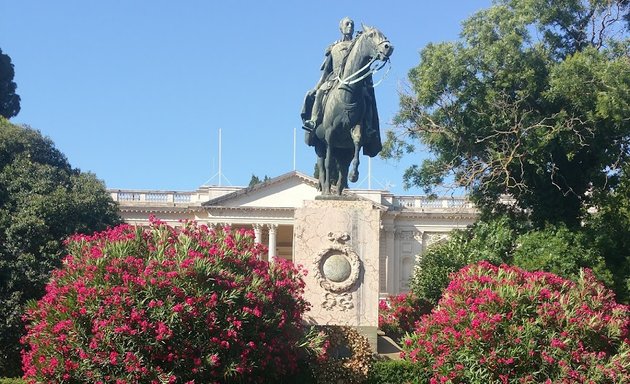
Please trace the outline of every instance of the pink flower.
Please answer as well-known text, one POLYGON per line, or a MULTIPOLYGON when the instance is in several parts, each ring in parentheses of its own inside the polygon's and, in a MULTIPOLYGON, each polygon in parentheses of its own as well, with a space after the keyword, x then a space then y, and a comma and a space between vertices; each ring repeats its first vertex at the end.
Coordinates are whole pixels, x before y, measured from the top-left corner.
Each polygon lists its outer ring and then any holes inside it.
POLYGON ((109 355, 109 361, 112 365, 116 365, 117 363, 118 353, 114 351, 111 351, 109 355))
POLYGON ((566 348, 566 344, 560 340, 555 338, 554 337, 551 341, 551 346, 555 348, 561 349, 565 349, 566 348))

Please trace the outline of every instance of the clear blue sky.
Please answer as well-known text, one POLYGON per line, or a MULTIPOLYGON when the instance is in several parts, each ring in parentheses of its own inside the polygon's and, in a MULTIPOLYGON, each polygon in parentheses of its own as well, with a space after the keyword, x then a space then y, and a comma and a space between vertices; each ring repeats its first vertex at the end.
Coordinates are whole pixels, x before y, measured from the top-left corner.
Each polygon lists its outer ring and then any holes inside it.
MULTIPOLYGON (((362 22, 380 29, 395 46, 390 73, 376 91, 382 131, 392 127, 390 123, 398 108, 398 93, 405 85, 408 71, 419 63, 419 51, 429 42, 457 40, 462 21, 478 10, 490 6, 491 0, 393 1, 213 1, 115 0, 103 1, 65 0, 0 0, 0 48, 13 59, 22 111, 11 121, 30 125, 51 138, 73 166, 96 174, 111 189, 193 190, 206 182, 218 185, 219 162, 218 130, 222 130, 222 185, 244 186, 253 175, 274 177, 293 170, 294 131, 297 127, 296 170, 312 175, 315 159, 313 149, 304 144, 299 114, 305 92, 316 84, 325 48, 339 37, 338 21, 346 15, 354 19, 358 30, 362 22)), ((402 191, 402 174, 407 165, 418 162, 424 155, 420 152, 399 162, 372 159, 372 189, 386 186, 397 194, 420 194, 419 190, 402 191)), ((367 157, 362 157, 360 182, 349 187, 367 188, 367 157)))

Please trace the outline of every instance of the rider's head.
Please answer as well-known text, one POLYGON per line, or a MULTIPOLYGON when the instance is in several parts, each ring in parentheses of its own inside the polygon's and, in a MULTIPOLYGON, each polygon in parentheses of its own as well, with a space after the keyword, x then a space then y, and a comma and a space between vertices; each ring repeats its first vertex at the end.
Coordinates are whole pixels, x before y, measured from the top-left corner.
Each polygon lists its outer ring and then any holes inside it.
POLYGON ((345 17, 340 21, 339 26, 341 33, 345 36, 347 36, 352 37, 352 36, 354 32, 354 22, 349 17, 345 17))

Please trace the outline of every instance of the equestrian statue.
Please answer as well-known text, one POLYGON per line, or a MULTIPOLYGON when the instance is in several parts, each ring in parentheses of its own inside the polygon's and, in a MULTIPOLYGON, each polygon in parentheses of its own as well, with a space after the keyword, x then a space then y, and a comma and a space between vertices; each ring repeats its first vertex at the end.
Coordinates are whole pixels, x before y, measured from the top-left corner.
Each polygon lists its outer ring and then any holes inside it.
POLYGON ((323 195, 332 195, 331 183, 336 178, 336 194, 341 195, 344 189, 348 187, 348 180, 355 183, 358 179, 359 153, 363 148, 363 154, 372 157, 376 156, 382 148, 372 75, 389 62, 389 58, 393 51, 393 46, 378 29, 362 25, 363 30, 354 37, 354 22, 348 18, 343 18, 340 23, 342 38, 328 47, 321 69, 322 74, 315 88, 307 92, 301 115, 303 127, 306 131, 306 143, 315 148, 319 178, 319 187, 323 195))

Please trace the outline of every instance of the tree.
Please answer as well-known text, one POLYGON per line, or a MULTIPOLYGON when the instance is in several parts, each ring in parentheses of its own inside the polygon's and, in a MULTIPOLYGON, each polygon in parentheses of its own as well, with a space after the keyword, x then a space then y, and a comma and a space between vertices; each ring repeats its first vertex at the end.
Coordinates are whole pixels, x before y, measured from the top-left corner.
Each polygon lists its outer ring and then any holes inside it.
POLYGON ((622 170, 619 183, 610 193, 600 197, 597 202, 597 210, 585 224, 584 231, 589 241, 600 253, 605 259, 609 270, 613 272, 614 288, 620 302, 630 303, 630 165, 626 164, 622 170))
POLYGON ((626 0, 557 1, 545 0, 498 0, 491 8, 479 12, 464 22, 460 41, 431 44, 421 51, 421 63, 408 74, 413 91, 401 96, 401 105, 396 121, 406 135, 389 134, 383 156, 395 157, 414 150, 413 140, 421 141, 434 157, 406 170, 404 177, 406 186, 419 185, 428 193, 435 192, 437 186, 452 181, 454 186, 467 188, 475 202, 486 212, 496 211, 504 193, 515 198, 515 208, 528 211, 534 224, 542 228, 545 223, 564 223, 571 227, 579 226, 584 207, 591 203, 591 197, 615 186, 620 167, 630 156, 630 52, 629 25, 630 3, 626 0))
POLYGON ((266 182, 271 178, 266 175, 265 175, 263 180, 262 180, 257 176, 253 174, 249 182, 248 187, 249 188, 250 188, 258 184, 260 184, 266 182))
POLYGON ((14 67, 9 56, 3 53, 0 48, 0 116, 4 116, 6 118, 10 118, 17 115, 20 110, 20 96, 15 93, 17 85, 13 82, 14 74, 14 67))
MULTIPOLYGON (((516 239, 511 264, 532 271, 546 271, 574 281, 579 277, 582 269, 586 268, 591 269, 594 275, 598 280, 609 288, 614 286, 612 273, 607 267, 604 259, 599 250, 589 239, 589 234, 581 231, 571 231, 563 225, 549 226, 543 229, 531 231, 520 236, 516 239)), ((624 290, 617 290, 618 301, 624 290)))
POLYGON ((71 167, 64 155, 54 147, 53 142, 33 129, 17 126, 0 117, 0 377, 18 375, 20 370, 19 340, 23 327, 21 321, 23 306, 28 300, 40 298, 44 293, 44 287, 52 269, 61 265, 64 240, 73 233, 90 233, 120 222, 116 205, 107 192, 103 183, 90 173, 84 173, 71 167))

